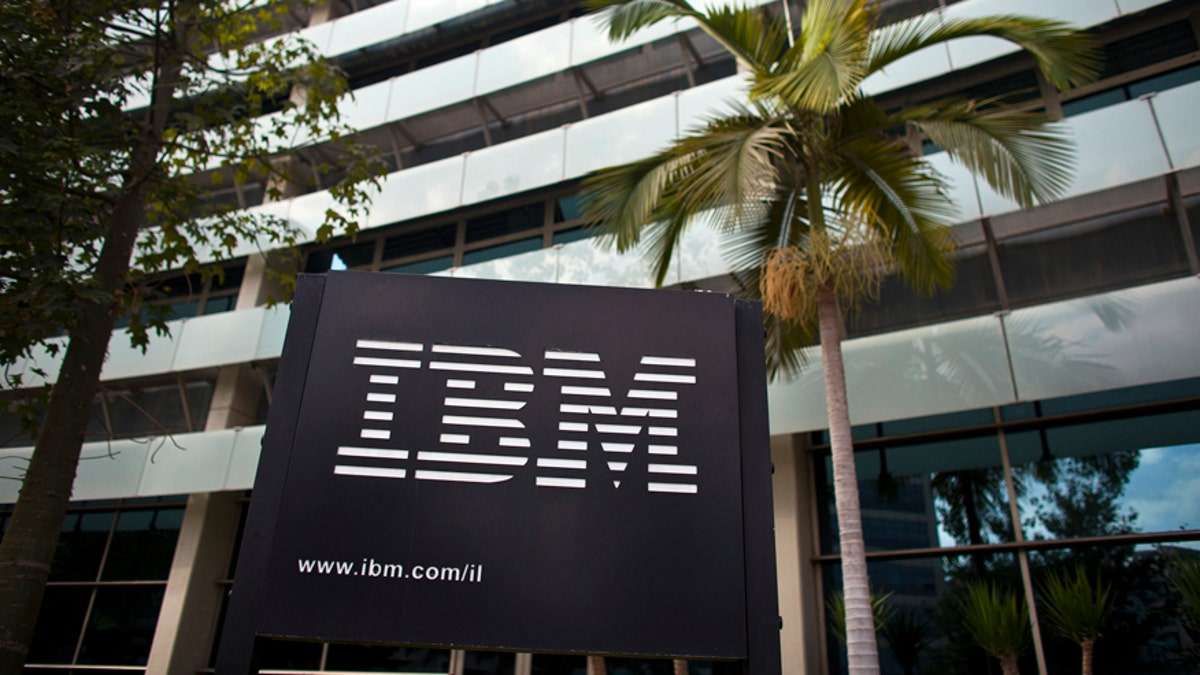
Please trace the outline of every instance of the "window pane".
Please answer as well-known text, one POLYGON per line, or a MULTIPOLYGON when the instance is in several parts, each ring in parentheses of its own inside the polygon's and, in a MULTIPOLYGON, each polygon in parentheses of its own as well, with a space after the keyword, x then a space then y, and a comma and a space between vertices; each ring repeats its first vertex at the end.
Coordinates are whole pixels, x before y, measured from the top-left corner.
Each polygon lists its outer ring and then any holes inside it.
POLYGON ((92 594, 92 587, 68 587, 48 586, 46 591, 28 657, 28 663, 72 663, 80 632, 83 626, 88 604, 92 594))
POLYGON ((541 237, 517 241, 463 253, 463 266, 504 258, 523 253, 541 249, 541 237))
POLYGON ((193 431, 203 430, 205 427, 213 393, 214 383, 207 380, 196 380, 184 382, 184 394, 187 400, 188 409, 193 431))
MULTIPOLYGON (((1182 637, 1186 635, 1172 611, 1164 610, 1175 602, 1176 592, 1169 580, 1169 571, 1180 553, 1193 558, 1197 553, 1173 546, 1152 547, 1093 547, 1034 551, 1030 553, 1031 572, 1036 582, 1042 582, 1052 574, 1074 575, 1077 569, 1083 570, 1093 582, 1097 579, 1111 589, 1113 605, 1096 646, 1096 673, 1195 673, 1186 667, 1182 637)), ((1043 632, 1048 671, 1052 673, 1068 673, 1079 669, 1079 647, 1048 625, 1043 632)), ((1038 602, 1041 615, 1047 616, 1047 598, 1041 593, 1038 602)), ((1197 547, 1200 542, 1191 542, 1190 546, 1197 547)))
POLYGON ((1195 410, 1124 419, 1117 419, 1010 434, 1008 440, 1021 502, 1026 537, 1044 539, 1111 535, 1138 532, 1169 532, 1181 529, 1200 529, 1200 416, 1195 410))
POLYGON ((50 581, 91 581, 96 580, 105 546, 114 518, 113 512, 69 513, 64 521, 50 575, 50 581))
MULTIPOLYGON (((923 558, 899 561, 874 561, 867 565, 873 595, 880 598, 890 617, 878 633, 881 672, 886 675, 902 675, 909 673, 948 675, 972 675, 1001 672, 996 664, 977 646, 965 627, 959 608, 965 589, 973 582, 981 580, 997 584, 1008 592, 1021 592, 1020 578, 1015 558, 1012 554, 980 553, 971 555, 923 558)), ((846 673, 845 646, 835 637, 834 622, 831 618, 830 601, 841 593, 840 564, 828 563, 823 566, 826 606, 826 640, 831 675, 846 673)), ((1036 672, 1036 666, 1022 662, 1021 672, 1036 672)))
POLYGON ((661 659, 647 659, 608 657, 605 661, 607 675, 673 675, 673 664, 671 660, 661 659))
POLYGON ((174 383, 136 389, 110 391, 108 395, 108 405, 113 437, 122 438, 145 436, 162 436, 166 432, 178 432, 189 431, 184 415, 179 387, 174 383))
MULTIPOLYGON (((1007 494, 1004 484, 998 443, 994 435, 915 445, 863 450, 854 453, 865 540, 868 551, 917 549, 1003 542, 1013 539, 1007 494)), ((817 477, 817 504, 822 554, 837 554, 840 550, 833 490, 832 464, 828 455, 821 454, 817 477)))
POLYGON ((319 668, 323 644, 314 642, 299 642, 264 639, 261 646, 261 668, 266 669, 289 670, 315 670, 319 668))
POLYGON ((129 511, 120 513, 102 578, 104 580, 165 580, 168 576, 184 512, 183 508, 129 511))
POLYGON ((385 240, 383 246, 383 260, 391 260, 451 248, 455 245, 457 224, 451 223, 435 227, 427 228, 390 237, 385 240))
POLYGON ((594 230, 583 227, 576 228, 554 232, 552 236, 552 243, 556 245, 578 241, 589 238, 594 232, 594 230))
POLYGON ((387 267, 382 270, 382 272, 416 274, 430 274, 448 269, 453 266, 453 256, 451 255, 387 267))
POLYGON ((544 205, 541 201, 498 212, 477 217, 467 221, 465 239, 466 243, 472 243, 512 233, 524 231, 542 226, 544 218, 544 205))
POLYGON ((125 665, 146 665, 165 588, 161 586, 109 586, 98 588, 80 652, 79 662, 86 664, 125 665))
POLYGON ((326 670, 354 670, 372 672, 401 672, 446 673, 449 669, 450 651, 437 649, 330 644, 327 655, 326 670))
POLYGON ((513 675, 515 666, 515 653, 466 651, 464 655, 464 666, 463 671, 464 675, 513 675))

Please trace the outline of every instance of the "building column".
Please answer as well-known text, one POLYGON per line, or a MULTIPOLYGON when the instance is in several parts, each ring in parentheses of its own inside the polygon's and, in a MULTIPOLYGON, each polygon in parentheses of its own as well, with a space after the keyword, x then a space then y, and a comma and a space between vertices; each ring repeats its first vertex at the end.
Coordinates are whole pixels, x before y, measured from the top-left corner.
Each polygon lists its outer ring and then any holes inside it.
POLYGON ((814 542, 812 519, 808 504, 809 469, 802 450, 791 435, 771 437, 776 558, 779 604, 783 624, 780 636, 782 671, 791 675, 821 674, 819 608, 821 597, 812 563, 814 542))
POLYGON ((160 611, 146 671, 147 675, 190 675, 208 666, 225 590, 220 582, 225 578, 234 546, 241 510, 238 492, 193 494, 189 497, 172 564, 169 579, 160 611))

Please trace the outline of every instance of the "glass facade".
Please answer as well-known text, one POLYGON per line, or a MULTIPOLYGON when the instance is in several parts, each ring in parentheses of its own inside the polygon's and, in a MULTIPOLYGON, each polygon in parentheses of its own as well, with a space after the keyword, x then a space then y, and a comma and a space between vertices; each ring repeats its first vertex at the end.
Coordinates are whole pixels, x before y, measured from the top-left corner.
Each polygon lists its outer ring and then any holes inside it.
MULTIPOLYGON (((1177 597, 1168 580, 1175 557, 1200 555, 1200 378, 902 421, 856 427, 856 465, 872 588, 891 612, 879 631, 885 673, 978 673, 995 667, 962 628, 961 597, 973 582, 987 580, 1021 596, 1030 591, 1042 606, 1042 585, 1049 574, 1079 567, 1113 587, 1117 600, 1097 648, 1096 673, 1193 673, 1183 656, 1187 637, 1173 610, 1177 597), (1022 574, 1022 557, 1028 562, 1029 579, 1022 574)), ((841 590, 836 521, 833 511, 829 457, 823 432, 811 436, 820 572, 827 601, 841 590)), ((1040 628, 1049 672, 1065 672, 1079 662, 1078 647, 1043 622, 1040 628)), ((843 672, 844 649, 828 630, 826 641, 830 672, 843 672)), ((1024 671, 1037 672, 1031 648, 1024 671)))
MULTIPOLYGON (((76 503, 65 518, 26 669, 31 672, 69 672, 58 667, 73 665, 120 667, 123 672, 141 672, 148 659, 184 513, 183 497, 168 497, 76 503)), ((0 525, 6 524, 12 505, 0 507, 0 525)))

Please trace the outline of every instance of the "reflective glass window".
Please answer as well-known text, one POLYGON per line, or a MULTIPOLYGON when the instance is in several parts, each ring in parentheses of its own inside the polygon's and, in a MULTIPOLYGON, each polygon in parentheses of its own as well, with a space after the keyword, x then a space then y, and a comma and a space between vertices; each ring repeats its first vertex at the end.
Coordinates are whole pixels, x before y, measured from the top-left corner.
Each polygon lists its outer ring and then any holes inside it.
POLYGON ((183 519, 184 509, 180 508, 126 511, 119 514, 111 546, 102 575, 102 580, 140 580, 167 579, 172 561, 175 545, 183 519))
POLYGON ((114 513, 110 511, 70 513, 65 517, 50 575, 50 581, 91 581, 96 580, 114 519, 114 513))
POLYGON ((165 588, 159 585, 149 586, 104 586, 98 587, 80 649, 78 662, 85 664, 124 665, 146 665, 165 588))
POLYGON ((434 649, 410 647, 367 646, 339 644, 329 644, 325 667, 326 670, 382 672, 427 673, 445 673, 449 671, 450 651, 443 649, 434 649))

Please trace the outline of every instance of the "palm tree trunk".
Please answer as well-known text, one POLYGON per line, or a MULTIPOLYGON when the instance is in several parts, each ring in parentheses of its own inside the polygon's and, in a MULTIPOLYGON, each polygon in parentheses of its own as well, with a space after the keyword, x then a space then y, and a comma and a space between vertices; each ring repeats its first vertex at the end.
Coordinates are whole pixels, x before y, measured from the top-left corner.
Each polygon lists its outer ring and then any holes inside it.
POLYGON ((606 668, 605 657, 601 655, 588 655, 586 663, 586 675, 606 675, 607 670, 606 668))
POLYGON ((688 661, 684 659, 673 659, 673 675, 689 675, 688 661))
POLYGON ((1095 639, 1086 639, 1080 644, 1082 652, 1082 658, 1081 675, 1092 675, 1093 671, 1094 649, 1095 643, 1095 639))
POLYGON ((1009 654, 1000 659, 1001 667, 1003 675, 1019 675, 1018 658, 1016 655, 1009 654))
POLYGON ((818 291, 817 308, 831 447, 835 500, 839 529, 849 672, 853 675, 879 674, 878 650, 865 554, 865 546, 848 411, 845 374, 841 349, 840 316, 837 298, 831 287, 824 287, 818 291))

